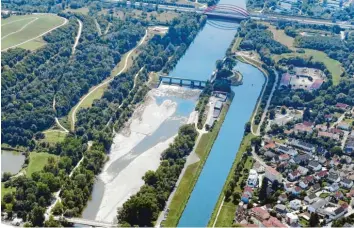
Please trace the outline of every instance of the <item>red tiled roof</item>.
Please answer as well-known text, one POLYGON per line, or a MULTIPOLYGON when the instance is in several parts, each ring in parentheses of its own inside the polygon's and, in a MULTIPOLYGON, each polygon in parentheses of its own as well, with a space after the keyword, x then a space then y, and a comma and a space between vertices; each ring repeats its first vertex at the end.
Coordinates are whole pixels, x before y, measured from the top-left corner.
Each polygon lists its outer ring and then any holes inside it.
POLYGON ((271 142, 267 144, 264 146, 264 148, 269 149, 274 149, 276 146, 277 145, 273 142, 271 142))
POLYGON ((283 160, 288 159, 290 159, 290 156, 287 154, 282 154, 278 157, 283 160))
POLYGON ((300 192, 302 189, 298 186, 296 186, 294 190, 297 192, 300 192))
POLYGON ((324 176, 328 175, 328 171, 324 170, 320 171, 316 174, 318 177, 326 177, 324 176))
POLYGON ((342 103, 337 103, 336 106, 338 108, 347 108, 349 105, 342 103))

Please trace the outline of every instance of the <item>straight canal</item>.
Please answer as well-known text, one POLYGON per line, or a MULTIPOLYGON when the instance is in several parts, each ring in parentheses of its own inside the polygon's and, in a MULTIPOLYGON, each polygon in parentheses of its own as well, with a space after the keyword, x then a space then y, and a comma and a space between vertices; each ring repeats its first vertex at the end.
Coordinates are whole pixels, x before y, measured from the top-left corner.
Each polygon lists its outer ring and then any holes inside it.
MULTIPOLYGON (((250 65, 238 62, 236 69, 243 74, 243 84, 237 87, 233 87, 234 97, 218 136, 214 144, 185 209, 178 224, 179 227, 206 227, 211 216, 217 201, 237 153, 244 134, 244 127, 246 123, 250 118, 255 107, 265 81, 263 73, 256 68, 250 65)), ((221 22, 208 20, 206 26, 199 34, 185 55, 180 61, 170 76, 176 76, 201 80, 207 80, 214 69, 216 60, 224 57, 225 52, 236 34, 236 30, 228 29, 239 26, 233 22, 221 22)), ((219 4, 233 4, 246 9, 246 0, 221 0, 219 4)))

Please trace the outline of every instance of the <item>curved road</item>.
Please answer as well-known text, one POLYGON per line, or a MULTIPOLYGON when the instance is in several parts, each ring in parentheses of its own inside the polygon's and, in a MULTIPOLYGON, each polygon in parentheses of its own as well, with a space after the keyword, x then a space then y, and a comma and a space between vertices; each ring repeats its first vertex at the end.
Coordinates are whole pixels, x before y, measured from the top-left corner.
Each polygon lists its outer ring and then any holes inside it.
MULTIPOLYGON (((72 114, 71 119, 71 130, 74 131, 75 129, 75 121, 76 113, 78 110, 78 109, 84 100, 95 91, 101 87, 111 82, 114 78, 114 77, 111 78, 103 82, 95 87, 88 93, 83 97, 75 107, 72 114)), ((147 30, 145 30, 145 34, 143 38, 141 40, 136 47, 129 51, 129 52, 125 59, 124 67, 118 72, 116 76, 120 75, 120 74, 126 70, 128 63, 129 58, 132 53, 139 47, 142 45, 145 40, 147 36, 147 30)))

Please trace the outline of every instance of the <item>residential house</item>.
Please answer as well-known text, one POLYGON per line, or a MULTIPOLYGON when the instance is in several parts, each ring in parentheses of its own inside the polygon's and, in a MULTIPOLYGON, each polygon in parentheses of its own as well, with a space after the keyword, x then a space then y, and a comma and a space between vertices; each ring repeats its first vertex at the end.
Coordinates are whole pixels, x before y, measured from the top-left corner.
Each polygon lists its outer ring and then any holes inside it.
POLYGON ((338 183, 333 183, 328 187, 329 191, 334 192, 338 190, 339 188, 339 187, 338 183))
POLYGON ((311 204, 317 200, 318 200, 318 196, 317 198, 316 194, 313 193, 309 195, 304 198, 304 200, 307 204, 311 204))
POLYGON ((262 224, 263 227, 277 227, 286 228, 287 226, 281 223, 282 222, 277 219, 278 218, 273 217, 269 217, 271 218, 266 221, 263 221, 262 224))
POLYGON ((253 196, 253 189, 251 187, 247 186, 244 189, 243 193, 241 197, 241 201, 247 204, 249 203, 249 199, 253 196))
POLYGON ((293 188, 292 193, 292 194, 296 196, 300 194, 302 190, 300 187, 297 186, 293 188))
POLYGON ((307 126, 302 123, 297 123, 299 124, 295 124, 294 129, 294 131, 296 134, 301 133, 307 133, 311 134, 313 131, 313 130, 312 126, 307 126))
POLYGON ((305 179, 303 179, 299 181, 299 186, 303 189, 307 189, 309 185, 309 182, 305 179))
POLYGON ((342 192, 340 191, 336 191, 333 196, 334 196, 334 197, 337 201, 343 198, 344 196, 342 192))
POLYGON ((311 188, 311 192, 315 193, 321 190, 321 185, 318 183, 314 184, 311 188))
POLYGON ((340 136, 339 135, 324 131, 319 131, 318 133, 318 137, 328 138, 336 140, 339 140, 340 138, 340 136))
POLYGON ((328 171, 326 170, 321 170, 323 171, 319 171, 319 172, 315 174, 315 178, 316 180, 320 180, 328 176, 328 171))
POLYGON ((250 169, 249 176, 248 175, 247 185, 253 188, 257 187, 258 183, 258 175, 256 170, 252 169, 250 169))
POLYGON ((316 129, 319 131, 327 131, 328 129, 326 125, 322 124, 318 124, 317 126, 316 124, 316 129))
POLYGON ((320 171, 322 168, 321 164, 319 162, 315 161, 310 161, 308 165, 309 168, 314 171, 320 171))
POLYGON ((282 202, 286 202, 288 198, 286 194, 282 193, 284 194, 281 194, 278 198, 279 201, 282 202))
POLYGON ((337 128, 342 130, 349 131, 351 129, 349 123, 345 122, 340 122, 339 124, 338 122, 337 128))
POLYGON ((339 135, 339 136, 343 136, 344 134, 345 133, 341 130, 337 128, 330 128, 328 131, 328 132, 339 135))
POLYGON ((289 225, 296 224, 297 224, 299 220, 298 215, 291 213, 287 213, 286 216, 286 221, 289 225))
POLYGON ((353 187, 353 181, 346 178, 345 178, 341 180, 340 183, 343 188, 350 189, 353 187))
POLYGON ((354 137, 352 136, 348 137, 348 138, 345 144, 344 151, 345 153, 350 154, 354 153, 354 137))
POLYGON ((341 163, 344 163, 351 164, 353 159, 349 156, 345 155, 343 155, 343 157, 342 155, 340 159, 341 163))
POLYGON ((282 154, 280 155, 279 156, 279 161, 288 161, 290 159, 290 155, 288 154, 282 154))
POLYGON ((285 145, 281 145, 277 148, 277 152, 282 153, 289 154, 291 156, 295 156, 299 153, 297 151, 289 147, 283 146, 285 145))
POLYGON ((284 182, 284 187, 285 191, 290 193, 294 191, 293 190, 295 186, 293 183, 288 183, 284 182))
POLYGON ((276 145, 274 141, 271 141, 267 143, 263 148, 267 150, 272 149, 270 150, 274 150, 276 147, 276 145))
POLYGON ((340 181, 340 177, 339 174, 332 172, 330 172, 327 178, 328 181, 332 183, 336 182, 336 183, 340 181))
POLYGON ((275 170, 274 168, 270 167, 266 167, 265 176, 266 178, 272 182, 274 182, 276 180, 279 182, 277 183, 281 183, 282 179, 282 174, 275 170))
POLYGON ((333 115, 331 114, 327 114, 324 116, 326 121, 332 121, 333 117, 333 115))
POLYGON ((320 199, 316 201, 312 204, 308 206, 307 210, 311 213, 316 213, 318 209, 325 207, 327 204, 328 206, 328 201, 324 199, 321 199, 320 197, 320 199))
POLYGON ((311 153, 315 152, 316 148, 313 144, 308 143, 298 140, 294 139, 290 139, 292 140, 289 140, 289 144, 293 146, 309 153, 311 153))
POLYGON ((342 103, 338 103, 337 102, 336 107, 342 109, 343 110, 347 110, 349 107, 349 105, 342 103))
POLYGON ((299 179, 301 175, 301 173, 297 170, 294 171, 288 174, 288 180, 290 181, 294 181, 299 179))
POLYGON ((333 211, 328 212, 326 217, 327 217, 329 221, 336 220, 340 218, 341 217, 343 217, 346 212, 345 208, 341 207, 339 207, 333 211))
POLYGON ((261 207, 255 207, 251 209, 251 214, 255 217, 261 221, 262 221, 266 220, 270 218, 270 214, 266 210, 261 207))
POLYGON ((306 168, 302 166, 298 166, 297 170, 299 171, 302 176, 304 176, 308 174, 309 170, 306 168))
POLYGON ((276 154, 270 151, 266 151, 264 154, 264 155, 267 160, 271 160, 276 156, 278 156, 276 154))
POLYGON ((320 156, 318 159, 318 162, 322 165, 324 165, 327 161, 327 160, 324 156, 320 156))
POLYGON ((289 206, 291 209, 295 210, 299 210, 301 206, 301 200, 297 199, 293 199, 295 200, 290 201, 289 206))
POLYGON ((297 156, 294 158, 295 163, 301 165, 307 165, 309 163, 310 157, 310 156, 306 154, 302 154, 297 156))
POLYGON ((285 205, 281 204, 277 204, 274 208, 274 210, 278 213, 283 214, 287 213, 287 210, 285 205))

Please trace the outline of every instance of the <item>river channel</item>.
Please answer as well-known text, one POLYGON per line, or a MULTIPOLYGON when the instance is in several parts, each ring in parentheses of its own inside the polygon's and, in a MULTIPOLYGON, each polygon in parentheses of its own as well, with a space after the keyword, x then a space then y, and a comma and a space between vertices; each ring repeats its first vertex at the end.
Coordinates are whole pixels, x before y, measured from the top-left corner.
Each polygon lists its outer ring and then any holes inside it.
MULTIPOLYGON (((217 201, 237 153, 244 134, 244 128, 245 124, 250 118, 255 107, 265 81, 263 73, 256 68, 250 65, 238 62, 236 69, 243 74, 243 84, 237 87, 233 87, 234 97, 218 136, 214 144, 193 191, 179 222, 178 227, 206 227, 210 218, 217 201)), ((200 33, 193 44, 189 49, 184 57, 179 63, 173 73, 177 74, 190 75, 194 79, 204 80, 210 78, 210 72, 214 69, 216 60, 221 59, 232 39, 236 34, 236 30, 221 30, 207 24, 205 28, 200 33), (202 43, 207 40, 209 43, 202 43)), ((221 0, 219 4, 233 4, 245 8, 245 0, 221 0)), ((225 28, 233 26, 231 25, 226 25, 225 28)))
MULTIPOLYGON (((121 206, 129 197, 137 192, 143 183, 141 178, 148 169, 157 169, 161 152, 171 143, 180 126, 185 123, 195 107, 198 92, 193 93, 189 96, 183 96, 189 91, 179 91, 170 93, 160 88, 152 92, 150 101, 145 101, 145 105, 149 110, 142 111, 141 116, 131 123, 129 132, 120 133, 115 136, 110 153, 109 159, 95 183, 92 197, 83 213, 83 218, 111 222, 116 219, 117 207, 121 206), (145 116, 144 112, 152 114, 154 116, 145 116), (144 118, 148 120, 144 123, 144 118)), ((239 62, 236 67, 243 75, 243 85, 231 89, 235 95, 218 136, 180 220, 179 226, 206 226, 208 222, 240 145, 243 136, 245 123, 249 120, 261 91, 265 79, 260 71, 252 66, 239 62)), ((215 67, 216 60, 223 58, 237 31, 238 24, 234 22, 208 20, 207 24, 199 33, 183 57, 169 76, 203 80, 209 79, 215 67)), ((221 0, 219 4, 233 4, 245 8, 245 0, 221 0)))

